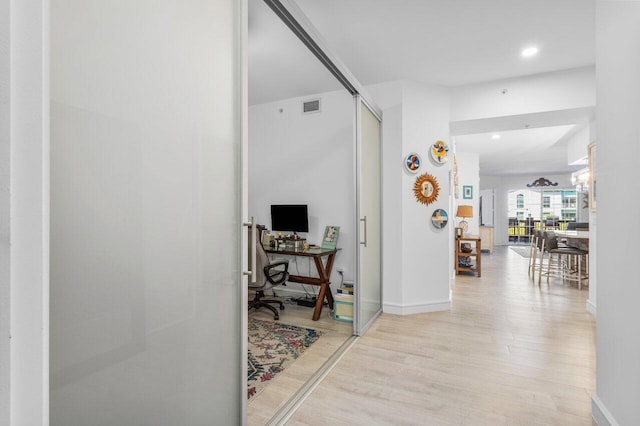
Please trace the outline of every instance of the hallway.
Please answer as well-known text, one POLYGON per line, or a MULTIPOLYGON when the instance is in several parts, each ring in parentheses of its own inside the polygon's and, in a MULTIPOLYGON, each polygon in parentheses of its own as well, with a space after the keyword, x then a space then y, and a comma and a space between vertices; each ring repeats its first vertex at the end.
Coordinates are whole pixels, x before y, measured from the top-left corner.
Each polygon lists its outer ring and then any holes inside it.
POLYGON ((526 424, 591 425, 591 397, 595 389, 595 318, 585 311, 588 289, 581 290, 552 279, 550 287, 533 285, 527 275, 527 259, 506 247, 497 247, 493 255, 483 255, 483 277, 459 276, 453 289, 453 306, 451 311, 405 316, 383 314, 342 359, 289 420, 288 425, 320 425, 391 424, 395 425, 502 424, 517 425, 526 424))

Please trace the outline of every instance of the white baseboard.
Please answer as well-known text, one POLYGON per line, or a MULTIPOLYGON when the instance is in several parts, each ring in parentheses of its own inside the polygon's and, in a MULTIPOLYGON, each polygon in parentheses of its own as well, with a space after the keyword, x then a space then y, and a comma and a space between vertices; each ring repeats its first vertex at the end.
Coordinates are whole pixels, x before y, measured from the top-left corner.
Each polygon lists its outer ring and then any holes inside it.
POLYGON ((591 300, 587 300, 586 303, 586 310, 591 314, 594 316, 598 316, 596 314, 596 306, 591 300))
POLYGON ((592 417, 595 422, 600 426, 619 426, 619 423, 614 419, 612 415, 604 405, 597 395, 592 397, 592 417))
POLYGON ((451 300, 435 302, 416 304, 403 304, 405 305, 389 303, 383 304, 383 312, 398 315, 411 315, 413 314, 451 310, 451 300))

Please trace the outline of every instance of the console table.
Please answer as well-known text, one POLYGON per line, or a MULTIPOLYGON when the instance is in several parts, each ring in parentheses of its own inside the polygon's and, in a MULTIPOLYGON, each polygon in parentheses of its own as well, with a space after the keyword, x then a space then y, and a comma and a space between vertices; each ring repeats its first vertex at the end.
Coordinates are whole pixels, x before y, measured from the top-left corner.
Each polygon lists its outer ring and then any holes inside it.
POLYGON ((312 318, 315 322, 319 319, 325 297, 330 308, 333 309, 334 301, 330 286, 330 277, 335 257, 339 249, 335 249, 331 250, 319 248, 310 248, 305 250, 302 248, 297 248, 290 246, 282 246, 277 249, 265 247, 266 253, 282 255, 298 256, 303 257, 312 257, 318 274, 318 277, 295 275, 290 275, 287 281, 305 284, 315 285, 320 287, 315 306, 312 318), (326 257, 326 262, 321 261, 323 257, 326 257))
POLYGON ((477 277, 481 277, 481 260, 482 254, 481 239, 479 236, 467 235, 468 236, 457 237, 455 247, 455 260, 456 276, 461 272, 470 272, 477 273, 477 277), (459 264, 462 257, 468 257, 475 261, 468 266, 459 264), (462 252, 462 243, 471 243, 472 247, 471 252, 462 252))

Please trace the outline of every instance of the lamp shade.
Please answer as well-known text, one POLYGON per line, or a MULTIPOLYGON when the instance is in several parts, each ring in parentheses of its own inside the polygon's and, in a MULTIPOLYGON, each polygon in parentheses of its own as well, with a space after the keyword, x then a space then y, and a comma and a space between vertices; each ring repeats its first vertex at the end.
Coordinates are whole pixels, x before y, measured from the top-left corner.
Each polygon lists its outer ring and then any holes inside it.
POLYGON ((468 205, 459 205, 457 209, 456 217, 470 218, 473 217, 473 210, 472 206, 468 205))

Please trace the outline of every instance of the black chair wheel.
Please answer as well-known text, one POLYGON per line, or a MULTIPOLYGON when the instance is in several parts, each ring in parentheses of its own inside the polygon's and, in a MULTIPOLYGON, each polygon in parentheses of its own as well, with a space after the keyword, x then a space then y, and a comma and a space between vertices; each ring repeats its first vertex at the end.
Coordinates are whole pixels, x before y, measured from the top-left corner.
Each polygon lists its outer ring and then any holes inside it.
POLYGON ((281 303, 280 306, 280 310, 284 310, 285 308, 284 304, 281 303))
POLYGON ((279 320, 279 315, 277 314, 274 315, 274 320, 279 320))

